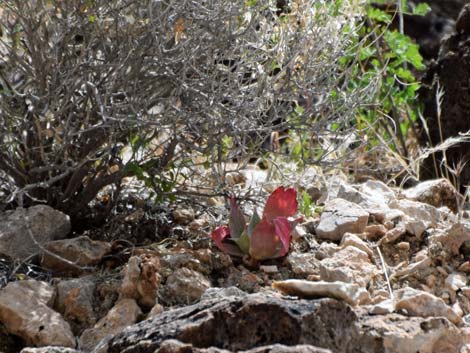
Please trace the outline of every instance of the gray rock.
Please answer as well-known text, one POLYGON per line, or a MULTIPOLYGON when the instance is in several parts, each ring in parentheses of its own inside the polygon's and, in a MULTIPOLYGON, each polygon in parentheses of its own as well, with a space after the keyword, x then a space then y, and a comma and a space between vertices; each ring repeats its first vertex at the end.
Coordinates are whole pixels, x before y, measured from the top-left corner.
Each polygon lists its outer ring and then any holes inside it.
MULTIPOLYGON (((146 320, 123 331, 106 341, 102 341, 95 349, 93 353, 118 352, 157 352, 163 342, 173 338, 196 347, 203 347, 233 351, 243 351, 258 347, 272 345, 281 342, 288 346, 295 346, 300 344, 309 345, 330 349, 335 352, 352 352, 352 345, 357 336, 357 317, 346 303, 331 299, 323 299, 314 301, 302 300, 289 300, 261 294, 252 294, 247 296, 220 298, 205 300, 193 305, 167 311, 153 318, 146 320)), ((213 353, 221 350, 212 350, 213 353)))
POLYGON ((321 238, 336 241, 340 241, 346 232, 355 233, 362 233, 367 225, 369 214, 361 206, 343 199, 337 198, 326 203, 325 207, 320 219, 320 222, 316 229, 316 234, 321 238))
POLYGON ((191 306, 168 310, 157 316, 134 325, 102 341, 94 348, 93 353, 135 353, 139 352, 174 353, 217 353, 240 352, 249 353, 272 352, 310 352, 327 353, 315 347, 334 352, 349 353, 417 353, 460 352, 470 336, 464 328, 460 329, 443 317, 435 318, 408 317, 401 314, 369 315, 359 306, 354 312, 349 305, 344 302, 329 298, 312 300, 284 298, 268 293, 222 297, 205 300, 191 306), (282 342, 282 346, 275 343, 282 342))
POLYGON ((45 205, 39 205, 28 208, 18 208, 13 211, 7 211, 0 215, 0 252, 13 258, 22 260, 40 251, 40 247, 49 241, 61 239, 65 238, 70 231, 71 227, 69 217, 63 213, 45 205))
POLYGON ((406 310, 407 314, 412 316, 429 317, 437 317, 441 316, 446 318, 453 323, 457 325, 462 324, 462 318, 440 298, 426 292, 407 287, 399 290, 395 293, 397 299, 395 306, 396 310, 406 310))

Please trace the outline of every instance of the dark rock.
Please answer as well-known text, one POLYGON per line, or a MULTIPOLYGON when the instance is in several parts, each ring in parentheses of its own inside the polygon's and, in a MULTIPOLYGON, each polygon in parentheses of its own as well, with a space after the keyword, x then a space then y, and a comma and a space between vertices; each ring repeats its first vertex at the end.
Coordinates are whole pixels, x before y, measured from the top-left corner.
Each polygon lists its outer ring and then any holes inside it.
MULTIPOLYGON (((104 341, 93 352, 118 353, 143 352, 154 353, 166 339, 175 339, 198 348, 216 347, 233 351, 240 351, 275 344, 281 342, 288 347, 303 344, 327 348, 337 352, 367 352, 358 350, 354 345, 358 332, 356 325, 357 317, 347 304, 333 299, 309 300, 290 300, 259 294, 254 294, 242 297, 231 296, 223 299, 217 298, 202 301, 194 305, 164 312, 158 316, 135 325, 109 339, 106 346, 104 341)), ((255 350, 261 352, 279 352, 279 350, 255 350)))
POLYGON ((460 13, 456 22, 456 29, 457 33, 462 34, 470 34, 470 4, 466 4, 460 13))
MULTIPOLYGON (((460 33, 455 33, 442 42, 441 50, 437 62, 431 65, 422 81, 423 86, 420 92, 420 98, 424 104, 423 116, 429 129, 429 137, 424 128, 419 139, 422 145, 430 144, 435 146, 450 137, 457 137, 460 133, 470 130, 470 121, 467 116, 470 108, 470 33, 467 33, 467 25, 459 24, 460 33), (440 105, 441 115, 438 119, 438 107, 436 103, 436 96, 439 87, 443 92, 442 101, 440 105)), ((463 142, 446 150, 447 164, 454 169, 459 163, 467 161, 470 157, 469 150, 469 142, 463 142)), ((425 179, 437 178, 435 164, 438 170, 443 157, 441 153, 435 153, 436 163, 431 156, 426 159, 421 170, 421 177, 425 179)), ((470 181, 470 168, 463 168, 459 178, 460 185, 467 185, 470 181)), ((468 16, 464 13, 459 21, 461 22, 468 16)), ((469 7, 465 7, 464 12, 468 11, 469 7)))

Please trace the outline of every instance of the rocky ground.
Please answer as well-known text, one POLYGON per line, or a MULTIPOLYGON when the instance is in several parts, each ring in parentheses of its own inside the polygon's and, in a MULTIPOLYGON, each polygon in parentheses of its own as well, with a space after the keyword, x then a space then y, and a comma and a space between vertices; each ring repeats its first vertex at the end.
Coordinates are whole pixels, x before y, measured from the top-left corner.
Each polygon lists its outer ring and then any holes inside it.
MULTIPOLYGON (((38 206, 6 212, 0 216, 0 286, 0 352, 230 352, 411 352, 470 352, 470 219, 461 206, 462 201, 450 183, 443 179, 425 182, 407 190, 393 188, 374 180, 352 185, 343 174, 323 175, 321 170, 310 168, 293 186, 308 193, 317 205, 296 228, 288 255, 284 258, 259 262, 231 257, 216 248, 210 238, 211 229, 227 221, 225 200, 211 200, 214 206, 209 209, 179 205, 166 209, 156 208, 143 202, 132 202, 132 207, 124 207, 115 220, 98 228, 78 233, 72 230, 67 216, 46 206, 38 206)), ((232 176, 233 188, 255 187, 254 180, 263 175, 262 170, 247 170, 232 176)), ((264 185, 271 191, 276 184, 264 185)))

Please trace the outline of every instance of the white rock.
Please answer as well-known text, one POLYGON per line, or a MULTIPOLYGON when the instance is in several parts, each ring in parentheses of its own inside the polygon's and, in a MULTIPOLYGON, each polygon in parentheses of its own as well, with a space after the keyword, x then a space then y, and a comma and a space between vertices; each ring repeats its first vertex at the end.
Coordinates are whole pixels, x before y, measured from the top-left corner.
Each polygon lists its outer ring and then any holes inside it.
POLYGON ((423 234, 429 226, 429 224, 423 221, 424 220, 414 219, 405 215, 402 219, 402 223, 407 232, 414 235, 419 239, 421 238, 423 234))
POLYGON ((260 271, 262 271, 269 274, 278 273, 279 271, 277 266, 275 265, 262 265, 259 267, 260 271))
POLYGON ((345 233, 341 241, 340 245, 343 249, 344 248, 348 246, 353 246, 367 253, 371 259, 373 257, 373 253, 372 251, 365 241, 364 241, 356 235, 351 233, 345 233))
POLYGON ((470 224, 467 222, 463 222, 459 223, 453 224, 448 228, 446 229, 438 229, 430 238, 430 243, 435 244, 439 243, 453 255, 459 255, 459 249, 465 241, 470 241, 470 224))
POLYGON ((327 257, 320 262, 320 275, 322 280, 330 282, 339 281, 358 284, 359 286, 366 287, 379 273, 379 271, 375 265, 371 263, 369 254, 353 246, 346 246, 346 247, 328 257, 327 257))
POLYGON ((0 320, 5 326, 7 331, 22 338, 28 345, 41 346, 54 345, 75 348, 76 344, 75 338, 68 323, 59 314, 46 305, 51 303, 54 291, 51 287, 44 282, 31 280, 10 283, 0 291, 0 320))
POLYGON ((463 274, 459 273, 452 273, 446 278, 445 283, 446 285, 453 290, 456 291, 466 286, 467 282, 467 276, 463 274))
POLYGON ((432 265, 432 260, 427 255, 426 257, 416 262, 410 264, 404 268, 400 268, 396 270, 395 271, 390 277, 391 280, 394 279, 410 275, 410 274, 418 272, 428 268, 432 265))
POLYGON ((328 297, 344 301, 353 306, 370 303, 370 298, 369 293, 363 288, 358 285, 338 281, 334 282, 328 282, 320 281, 316 282, 304 280, 289 279, 291 280, 279 281, 273 282, 272 287, 277 290, 286 295, 297 296, 303 298, 315 298, 328 297))
POLYGON ((458 199, 462 197, 447 179, 441 179, 424 181, 413 187, 403 191, 403 195, 408 199, 426 203, 436 207, 446 206, 454 211, 457 211, 458 199))
POLYGON ((370 338, 376 338, 381 344, 382 352, 389 353, 461 353, 459 350, 465 338, 462 337, 462 331, 456 327, 446 319, 441 317, 424 319, 415 317, 406 319, 400 318, 400 316, 395 314, 387 315, 371 315, 363 319, 362 326, 368 328, 370 338))
POLYGON ((316 234, 321 238, 337 241, 341 240, 345 232, 356 233, 362 233, 367 225, 369 214, 360 206, 343 199, 333 199, 326 204, 320 219, 320 222, 316 229, 316 234))
POLYGON ((433 227, 437 226, 440 216, 439 211, 435 207, 424 203, 403 199, 400 200, 397 200, 390 203, 390 207, 398 209, 402 211, 409 217, 415 220, 421 221, 425 223, 426 227, 433 227))
POLYGON ((46 347, 34 348, 30 347, 22 349, 20 353, 84 353, 82 352, 71 348, 52 346, 48 346, 46 347))
POLYGON ((369 180, 360 186, 360 191, 368 196, 369 198, 377 200, 379 205, 381 203, 387 204, 397 199, 394 191, 388 186, 384 183, 380 181, 376 180, 369 180))
POLYGON ((427 292, 422 291, 407 287, 408 288, 401 289, 395 292, 396 300, 396 310, 406 310, 407 314, 411 316, 430 317, 437 317, 441 316, 445 317, 454 324, 459 325, 462 323, 462 318, 456 313, 441 299, 427 292))
POLYGON ((388 299, 373 305, 372 305, 367 308, 369 313, 371 314, 378 315, 383 315, 391 313, 395 310, 394 302, 392 299, 388 299))

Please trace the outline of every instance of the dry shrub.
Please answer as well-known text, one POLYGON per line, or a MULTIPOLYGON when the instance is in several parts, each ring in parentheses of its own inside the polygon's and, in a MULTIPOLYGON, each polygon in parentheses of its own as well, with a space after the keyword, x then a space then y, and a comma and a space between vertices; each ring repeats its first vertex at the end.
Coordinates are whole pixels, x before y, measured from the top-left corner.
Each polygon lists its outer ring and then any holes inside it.
MULTIPOLYGON (((123 177, 138 176, 160 197, 182 191, 205 168, 214 172, 223 180, 220 167, 227 161, 248 159, 272 148, 267 141, 289 130, 291 145, 297 137, 311 149, 306 159, 316 162, 322 161, 331 150, 322 148, 322 141, 341 141, 354 133, 353 121, 355 108, 367 103, 373 85, 352 92, 347 86, 351 69, 339 63, 346 50, 350 50, 361 9, 357 1, 342 1, 340 7, 329 1, 308 0, 287 2, 274 1, 86 0, 0 0, 2 31, 0 73, 0 195, 5 205, 13 206, 46 203, 78 218, 104 187, 113 185, 115 199, 119 194, 123 177)), ((291 153, 292 149, 277 146, 277 153, 291 153)), ((214 188, 202 179, 199 187, 214 188)))

